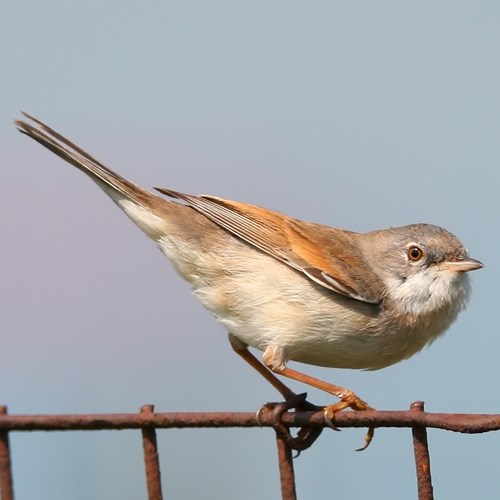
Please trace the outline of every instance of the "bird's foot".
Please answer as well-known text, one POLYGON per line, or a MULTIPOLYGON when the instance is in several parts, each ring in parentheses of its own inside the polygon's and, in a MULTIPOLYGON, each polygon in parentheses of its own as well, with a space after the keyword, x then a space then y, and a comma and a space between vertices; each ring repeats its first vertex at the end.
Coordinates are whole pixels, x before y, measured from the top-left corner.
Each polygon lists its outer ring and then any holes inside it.
POLYGON ((282 422, 282 415, 292 409, 296 411, 318 411, 322 408, 311 403, 306 400, 307 393, 297 394, 287 398, 284 402, 274 403, 267 403, 261 407, 257 413, 257 421, 264 413, 272 412, 273 416, 272 423, 273 427, 278 435, 284 440, 288 447, 299 452, 310 447, 319 436, 323 429, 320 427, 301 427, 295 436, 292 435, 289 427, 285 426, 282 422))
MULTIPOLYGON (((360 411, 373 410, 373 408, 351 391, 347 390, 343 390, 340 394, 337 394, 340 399, 340 401, 331 405, 324 407, 323 410, 326 422, 333 430, 339 430, 334 423, 336 413, 350 407, 353 411, 360 411)), ((355 451, 362 451, 366 449, 372 441, 374 434, 374 427, 369 427, 364 439, 364 444, 355 451)))

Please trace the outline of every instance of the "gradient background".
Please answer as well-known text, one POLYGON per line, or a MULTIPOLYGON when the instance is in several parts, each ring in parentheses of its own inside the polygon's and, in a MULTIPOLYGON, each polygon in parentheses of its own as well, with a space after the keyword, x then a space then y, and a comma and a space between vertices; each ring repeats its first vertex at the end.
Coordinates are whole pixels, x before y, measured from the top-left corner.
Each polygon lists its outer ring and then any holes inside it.
MULTIPOLYGON (((446 227, 460 237, 487 269, 473 274, 474 293, 468 309, 445 337, 412 359, 379 372, 357 372, 298 366, 311 374, 351 388, 379 409, 407 409, 412 400, 423 399, 429 411, 500 413, 498 305, 499 261, 500 5, 497 1, 379 2, 85 1, 4 2, 0 18, 1 75, 0 112, 1 315, 0 400, 13 413, 135 412, 143 403, 154 403, 158 411, 252 411, 278 395, 231 351, 224 332, 201 307, 162 255, 88 179, 15 131, 12 121, 21 109, 41 118, 124 175, 146 186, 158 185, 195 193, 209 193, 265 206, 305 219, 361 231, 416 222, 431 222, 446 227)), ((121 432, 12 434, 15 486, 18 499, 146 499, 140 432, 121 432)), ((270 429, 159 431, 165 496, 172 498, 270 499, 280 497, 274 437, 270 429)), ((365 430, 325 431, 318 442, 296 461, 298 498, 400 499, 417 497, 410 430, 382 429, 367 452, 355 453, 365 430)), ((500 433, 470 436, 430 430, 429 437, 436 499, 495 498, 500 492, 498 469, 500 433)), ((312 402, 329 403, 327 395, 307 389, 312 402)))

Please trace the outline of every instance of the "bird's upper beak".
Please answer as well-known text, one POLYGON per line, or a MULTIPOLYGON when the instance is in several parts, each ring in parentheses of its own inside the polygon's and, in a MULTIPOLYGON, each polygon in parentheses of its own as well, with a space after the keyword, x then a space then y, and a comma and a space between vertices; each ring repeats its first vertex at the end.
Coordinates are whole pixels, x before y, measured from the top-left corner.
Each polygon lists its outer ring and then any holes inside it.
POLYGON ((461 258, 463 259, 452 260, 443 262, 439 265, 443 269, 455 272, 466 272, 475 270, 483 268, 484 266, 481 262, 475 259, 471 258, 461 258))

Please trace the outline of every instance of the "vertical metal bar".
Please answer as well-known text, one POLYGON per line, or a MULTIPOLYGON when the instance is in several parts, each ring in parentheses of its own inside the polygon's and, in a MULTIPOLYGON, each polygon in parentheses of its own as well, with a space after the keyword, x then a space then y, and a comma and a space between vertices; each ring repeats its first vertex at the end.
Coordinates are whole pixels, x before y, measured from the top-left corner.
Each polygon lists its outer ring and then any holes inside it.
MULTIPOLYGON (((142 428, 142 434, 144 453, 145 466, 148 496, 148 500, 162 500, 161 478, 158 452, 156 434, 155 428, 142 428)), ((150 413, 154 413, 154 405, 145 405, 141 407, 141 413, 145 414, 150 413)))
MULTIPOLYGON (((427 432, 425 427, 413 427, 412 430, 415 461, 417 478, 418 498, 420 500, 434 500, 432 481, 431 478, 430 457, 427 438, 427 432)), ((410 411, 424 411, 424 402, 420 401, 416 401, 410 405, 410 411)))
POLYGON ((297 500, 295 484, 295 480, 293 462, 292 449, 288 447, 285 441, 276 432, 276 438, 278 453, 282 500, 297 500))
MULTIPOLYGON (((12 473, 11 460, 8 431, 2 430, 0 433, 0 500, 14 500, 12 473)), ((0 415, 7 415, 7 406, 0 406, 0 415)))

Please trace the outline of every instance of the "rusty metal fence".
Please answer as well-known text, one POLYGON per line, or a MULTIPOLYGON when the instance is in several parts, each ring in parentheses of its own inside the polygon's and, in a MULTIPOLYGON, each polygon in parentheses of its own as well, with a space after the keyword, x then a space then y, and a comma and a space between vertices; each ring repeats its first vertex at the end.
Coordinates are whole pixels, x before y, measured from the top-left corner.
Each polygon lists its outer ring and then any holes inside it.
MULTIPOLYGON (((278 402, 259 414, 238 412, 184 413, 155 413, 153 405, 144 405, 139 413, 129 414, 28 415, 8 415, 6 406, 0 406, 0 500, 14 500, 14 493, 9 436, 9 432, 38 431, 56 431, 140 429, 142 434, 148 500, 163 500, 160 466, 155 429, 186 428, 270 427, 275 430, 282 498, 284 500, 296 500, 296 495, 293 456, 312 445, 327 425, 321 411, 289 411, 290 405, 278 402), (294 428, 300 429, 292 434, 294 428)), ((426 428, 434 428, 463 433, 482 433, 500 430, 500 414, 450 414, 425 412, 423 402, 418 401, 411 404, 409 411, 366 411, 362 412, 344 411, 335 415, 335 426, 339 428, 352 427, 378 428, 383 427, 412 428, 412 432, 418 495, 418 500, 430 500, 434 499, 431 477, 430 459, 426 428)))

